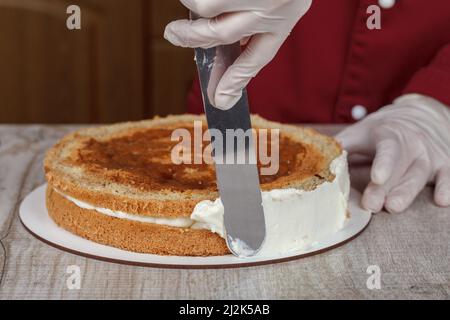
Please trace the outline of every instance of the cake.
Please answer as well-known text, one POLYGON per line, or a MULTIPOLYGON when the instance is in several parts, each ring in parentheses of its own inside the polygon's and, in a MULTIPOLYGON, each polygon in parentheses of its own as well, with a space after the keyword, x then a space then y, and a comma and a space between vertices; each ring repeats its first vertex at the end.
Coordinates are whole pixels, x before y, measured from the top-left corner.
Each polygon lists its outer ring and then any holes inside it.
MULTIPOLYGON (((196 164, 174 164, 171 160, 171 152, 177 143, 170 138, 174 129, 185 128, 191 133, 194 121, 201 121, 206 130, 205 116, 181 115, 135 122, 123 123, 82 129, 66 136, 48 151, 44 163, 45 172, 48 183, 46 198, 48 213, 55 223, 72 233, 92 241, 130 251, 163 255, 194 256, 206 256, 225 255, 230 253, 224 240, 223 209, 217 189, 214 166, 206 163, 196 164)), ((259 175, 266 221, 266 239, 259 255, 277 255, 309 246, 341 229, 347 217, 347 206, 349 183, 346 154, 334 139, 307 128, 268 121, 258 116, 252 116, 252 125, 257 130, 266 129, 270 130, 279 129, 279 171, 273 175, 259 175)))

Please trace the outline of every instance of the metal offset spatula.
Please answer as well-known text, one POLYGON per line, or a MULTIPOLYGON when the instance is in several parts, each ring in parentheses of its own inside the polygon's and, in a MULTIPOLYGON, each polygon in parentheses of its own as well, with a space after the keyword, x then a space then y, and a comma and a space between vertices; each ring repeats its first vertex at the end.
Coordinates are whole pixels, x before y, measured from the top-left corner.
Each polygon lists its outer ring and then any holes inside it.
MULTIPOLYGON (((212 140, 218 189, 224 208, 224 222, 226 233, 226 241, 231 253, 243 257, 255 255, 261 247, 264 241, 266 232, 264 214, 257 166, 255 161, 251 161, 253 155, 255 160, 256 156, 252 134, 242 141, 237 141, 230 134, 227 140, 227 130, 242 130, 246 132, 252 128, 250 118, 247 94, 245 88, 239 101, 229 110, 224 111, 216 108, 210 102, 215 92, 217 85, 223 74, 239 55, 241 51, 239 43, 224 45, 208 49, 196 48, 195 53, 205 111, 212 140), (213 131, 221 133, 222 139, 214 139, 213 131), (237 158, 243 160, 242 154, 246 154, 245 161, 237 161, 237 158), (234 141, 234 148, 227 147, 234 141)), ((197 19, 200 17, 191 11, 191 19, 197 19)))

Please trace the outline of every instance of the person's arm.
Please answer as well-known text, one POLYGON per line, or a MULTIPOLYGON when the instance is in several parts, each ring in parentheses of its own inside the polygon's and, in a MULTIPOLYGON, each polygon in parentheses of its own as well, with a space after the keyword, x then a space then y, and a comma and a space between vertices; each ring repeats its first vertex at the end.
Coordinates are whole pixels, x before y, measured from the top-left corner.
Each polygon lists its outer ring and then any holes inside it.
POLYGON ((195 21, 183 20, 174 21, 167 25, 163 36, 174 45, 185 47, 197 47, 208 48, 237 42, 246 43, 246 46, 242 53, 223 75, 217 87, 212 104, 218 108, 226 110, 234 106, 242 94, 242 90, 261 69, 271 61, 300 18, 306 13, 311 5, 312 0, 181 0, 188 9, 204 17, 195 21))
POLYGON ((450 43, 440 49, 431 63, 427 66, 417 71, 404 90, 404 94, 416 93, 428 96, 438 100, 444 104, 450 107, 450 43))
POLYGON ((391 105, 381 109, 360 122, 346 129, 337 136, 345 148, 351 153, 358 153, 374 155, 374 159, 371 170, 371 180, 364 193, 362 202, 365 207, 373 211, 379 211, 384 207, 391 212, 402 211, 407 208, 418 194, 428 182, 435 182, 435 203, 441 206, 450 206, 450 43, 440 49, 429 65, 417 71, 404 89, 403 95, 395 100, 391 105))
POLYGON ((371 171, 371 181, 366 188, 363 195, 362 203, 365 208, 377 213, 384 207, 391 212, 399 212, 405 210, 429 181, 435 183, 434 199, 436 204, 443 207, 450 206, 450 108, 437 100, 423 95, 415 94, 407 94, 394 101, 392 105, 387 106, 370 115, 363 120, 349 127, 340 133, 336 137, 350 154, 364 154, 374 156, 371 171))
POLYGON ((199 79, 196 75, 192 84, 186 99, 187 111, 188 113, 199 114, 203 113, 204 111, 203 102, 200 87, 199 79))

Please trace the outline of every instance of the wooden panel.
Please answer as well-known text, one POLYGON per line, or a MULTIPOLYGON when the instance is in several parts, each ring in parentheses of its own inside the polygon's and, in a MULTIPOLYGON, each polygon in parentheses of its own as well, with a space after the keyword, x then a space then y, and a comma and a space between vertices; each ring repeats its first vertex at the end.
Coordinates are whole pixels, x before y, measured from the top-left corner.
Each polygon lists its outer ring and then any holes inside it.
POLYGON ((152 54, 152 59, 149 65, 149 76, 151 88, 151 97, 150 101, 152 108, 152 114, 157 115, 177 114, 186 112, 186 96, 190 87, 195 70, 194 53, 192 49, 181 48, 173 46, 163 38, 164 28, 170 21, 187 17, 188 13, 186 8, 182 6, 180 2, 175 0, 165 1, 160 1, 154 0, 150 8, 150 50, 152 54))
MULTIPOLYGON (((90 118, 90 102, 89 79, 81 72, 89 68, 89 39, 85 34, 76 32, 68 33, 63 18, 63 14, 59 17, 43 10, 44 8, 30 8, 37 11, 32 11, 22 7, 4 7, 0 5, 0 69, 2 73, 0 80, 0 95, 1 99, 0 118, 1 122, 45 122, 49 119, 57 119, 62 122, 81 121, 90 118), (78 52, 75 60, 73 52, 78 52)), ((48 7, 54 11, 59 8, 55 7, 48 7)))
POLYGON ((153 113, 157 115, 163 115, 184 113, 186 109, 186 96, 190 87, 195 69, 194 54, 192 49, 183 49, 175 48, 169 43, 163 40, 154 40, 152 45, 153 49, 152 71, 153 93, 152 97, 153 113))
POLYGON ((99 97, 100 101, 99 116, 100 122, 111 122, 139 120, 144 117, 143 83, 144 73, 144 59, 150 58, 143 56, 144 46, 142 2, 149 0, 90 0, 89 3, 95 3, 101 9, 104 16, 102 29, 99 38, 93 43, 97 43, 99 50, 98 60, 100 64, 99 73, 99 97))
POLYGON ((179 0, 167 0, 163 1, 159 0, 151 0, 152 4, 150 8, 152 17, 150 26, 151 32, 151 36, 158 38, 162 38, 164 31, 165 26, 172 20, 184 19, 188 17, 188 10, 183 6, 179 0))
POLYGON ((193 50, 174 47, 163 39, 164 26, 172 20, 187 17, 187 11, 178 0, 161 1, 135 0, 124 1, 120 0, 0 0, 0 123, 80 123, 113 122, 142 119, 156 114, 185 113, 185 100, 195 69, 193 50), (78 4, 82 9, 82 29, 78 31, 68 31, 65 25, 67 4, 78 4))
POLYGON ((15 122, 19 123, 40 122, 46 123, 93 122, 107 122, 140 119, 144 109, 142 97, 142 17, 140 0, 127 1, 115 0, 104 1, 100 0, 71 1, 55 0, 0 0, 0 99, 0 122, 15 122), (66 7, 70 4, 79 4, 82 12, 82 29, 78 31, 69 31, 66 27, 66 7))

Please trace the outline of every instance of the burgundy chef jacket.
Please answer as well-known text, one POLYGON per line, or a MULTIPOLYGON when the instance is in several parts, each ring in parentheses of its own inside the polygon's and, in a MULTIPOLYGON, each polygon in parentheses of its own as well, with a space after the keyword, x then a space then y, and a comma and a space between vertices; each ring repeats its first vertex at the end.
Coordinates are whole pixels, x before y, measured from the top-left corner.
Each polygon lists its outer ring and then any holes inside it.
MULTIPOLYGON (((295 123, 334 123, 355 122, 351 111, 356 105, 370 113, 391 102, 397 97, 406 93, 419 93, 433 97, 450 106, 450 0, 396 0, 392 8, 381 8, 381 30, 368 30, 366 23, 370 15, 366 9, 371 5, 382 5, 384 1, 366 0, 315 0, 307 14, 300 20, 272 62, 263 69, 249 84, 248 89, 251 111, 271 120, 295 123)), ((187 99, 189 113, 202 113, 203 109, 198 80, 196 78, 187 99)))

